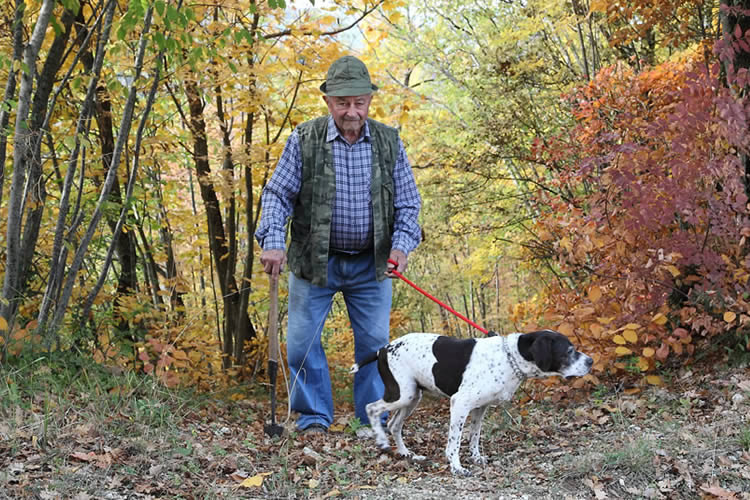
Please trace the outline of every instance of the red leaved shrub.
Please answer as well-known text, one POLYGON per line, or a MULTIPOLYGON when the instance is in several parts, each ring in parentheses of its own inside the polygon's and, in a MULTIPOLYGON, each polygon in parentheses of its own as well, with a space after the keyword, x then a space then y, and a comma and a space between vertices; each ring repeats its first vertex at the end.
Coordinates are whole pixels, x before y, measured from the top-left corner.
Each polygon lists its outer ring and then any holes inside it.
POLYGON ((746 346, 750 325, 748 298, 750 215, 742 154, 748 152, 748 103, 740 97, 736 85, 723 86, 718 64, 710 68, 696 56, 677 62, 669 62, 637 74, 623 64, 605 68, 595 79, 569 96, 577 124, 565 134, 535 144, 531 160, 545 164, 549 172, 548 189, 537 192, 539 216, 535 229, 536 238, 528 244, 534 257, 548 258, 558 279, 548 287, 535 312, 577 339, 584 349, 595 354, 598 371, 652 372, 667 362, 725 338, 728 346, 746 346))

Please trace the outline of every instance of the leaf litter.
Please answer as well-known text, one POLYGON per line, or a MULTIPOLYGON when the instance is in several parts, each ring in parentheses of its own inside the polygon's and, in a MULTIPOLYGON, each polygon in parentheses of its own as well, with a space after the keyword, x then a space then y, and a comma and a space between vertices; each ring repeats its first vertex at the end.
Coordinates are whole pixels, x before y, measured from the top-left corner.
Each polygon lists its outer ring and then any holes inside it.
POLYGON ((444 457, 449 408, 448 400, 426 398, 406 423, 403 436, 409 448, 428 457, 423 463, 410 461, 391 453, 379 453, 372 440, 355 437, 351 407, 337 408, 341 414, 328 434, 302 435, 288 422, 282 438, 268 438, 262 429, 270 411, 266 401, 211 401, 189 410, 178 408, 163 419, 141 419, 125 411, 99 416, 69 403, 50 408, 32 405, 4 412, 0 421, 0 498, 148 499, 161 498, 294 498, 427 499, 444 497, 510 499, 646 498, 651 499, 750 499, 750 371, 745 367, 710 374, 684 373, 669 385, 634 390, 598 388, 588 391, 574 389, 537 401, 522 394, 536 389, 527 383, 519 399, 524 402, 490 409, 482 430, 482 448, 490 463, 483 467, 469 464, 467 443, 462 444, 462 458, 474 474, 467 478, 452 477, 444 457))

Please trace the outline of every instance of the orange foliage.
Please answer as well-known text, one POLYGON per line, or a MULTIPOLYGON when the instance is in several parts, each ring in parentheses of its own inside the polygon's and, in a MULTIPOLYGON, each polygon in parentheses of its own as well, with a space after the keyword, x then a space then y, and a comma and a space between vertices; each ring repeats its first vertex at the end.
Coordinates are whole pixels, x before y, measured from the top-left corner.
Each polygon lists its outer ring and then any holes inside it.
POLYGON ((592 0, 591 11, 604 13, 608 21, 614 28, 610 42, 615 45, 628 43, 647 38, 651 30, 658 30, 663 45, 677 46, 691 40, 710 38, 713 34, 710 24, 712 9, 714 3, 703 0, 660 0, 656 2, 651 0, 592 0))
MULTIPOLYGON (((337 392, 346 392, 351 389, 353 379, 349 372, 350 367, 354 362, 354 349, 353 332, 346 311, 339 311, 333 313, 328 319, 324 333, 327 357, 332 385, 337 392)), ((391 339, 396 338, 403 335, 403 330, 409 319, 400 311, 394 309, 391 314, 390 323, 391 339)))
MULTIPOLYGON (((536 193, 541 215, 535 226, 536 239, 528 243, 529 255, 551 261, 559 279, 549 286, 542 300, 513 309, 514 321, 541 318, 577 340, 578 344, 595 358, 595 369, 601 372, 653 372, 671 361, 695 354, 695 350, 728 331, 729 342, 739 342, 750 330, 750 305, 748 300, 750 213, 739 152, 747 152, 747 105, 718 83, 718 67, 708 71, 704 62, 694 58, 686 61, 665 63, 639 75, 621 64, 604 69, 591 83, 569 96, 577 123, 567 134, 535 143, 532 160, 544 164, 550 172, 547 188, 536 193)), ((643 379, 648 383, 659 383, 656 377, 643 379)))

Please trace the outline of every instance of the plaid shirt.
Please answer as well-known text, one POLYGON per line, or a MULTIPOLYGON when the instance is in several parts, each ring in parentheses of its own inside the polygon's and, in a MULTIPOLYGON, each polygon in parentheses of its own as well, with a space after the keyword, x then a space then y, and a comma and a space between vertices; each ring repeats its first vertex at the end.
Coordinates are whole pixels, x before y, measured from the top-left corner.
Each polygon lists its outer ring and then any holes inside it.
MULTIPOLYGON (((333 204, 330 245, 332 249, 357 251, 373 245, 373 231, 371 197, 371 153, 369 128, 366 122, 363 135, 352 146, 340 135, 332 117, 329 116, 327 141, 332 143, 333 159, 335 171, 336 191, 333 204)), ((297 130, 295 129, 288 139, 273 175, 263 190, 261 219, 255 237, 264 250, 285 248, 286 221, 292 214, 293 206, 301 186, 302 159, 297 130)), ((421 231, 417 219, 421 205, 421 199, 402 143, 399 138, 399 154, 393 171, 394 191, 394 211, 395 217, 391 248, 400 250, 407 254, 414 250, 421 240, 421 231)))

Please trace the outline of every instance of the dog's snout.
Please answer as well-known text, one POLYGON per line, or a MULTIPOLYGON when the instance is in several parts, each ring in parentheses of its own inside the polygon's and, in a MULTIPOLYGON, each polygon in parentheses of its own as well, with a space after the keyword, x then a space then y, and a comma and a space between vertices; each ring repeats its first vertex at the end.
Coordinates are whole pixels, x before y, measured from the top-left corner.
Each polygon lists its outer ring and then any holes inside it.
POLYGON ((593 364, 593 360, 591 357, 587 356, 586 355, 585 364, 587 368, 590 368, 593 364))

